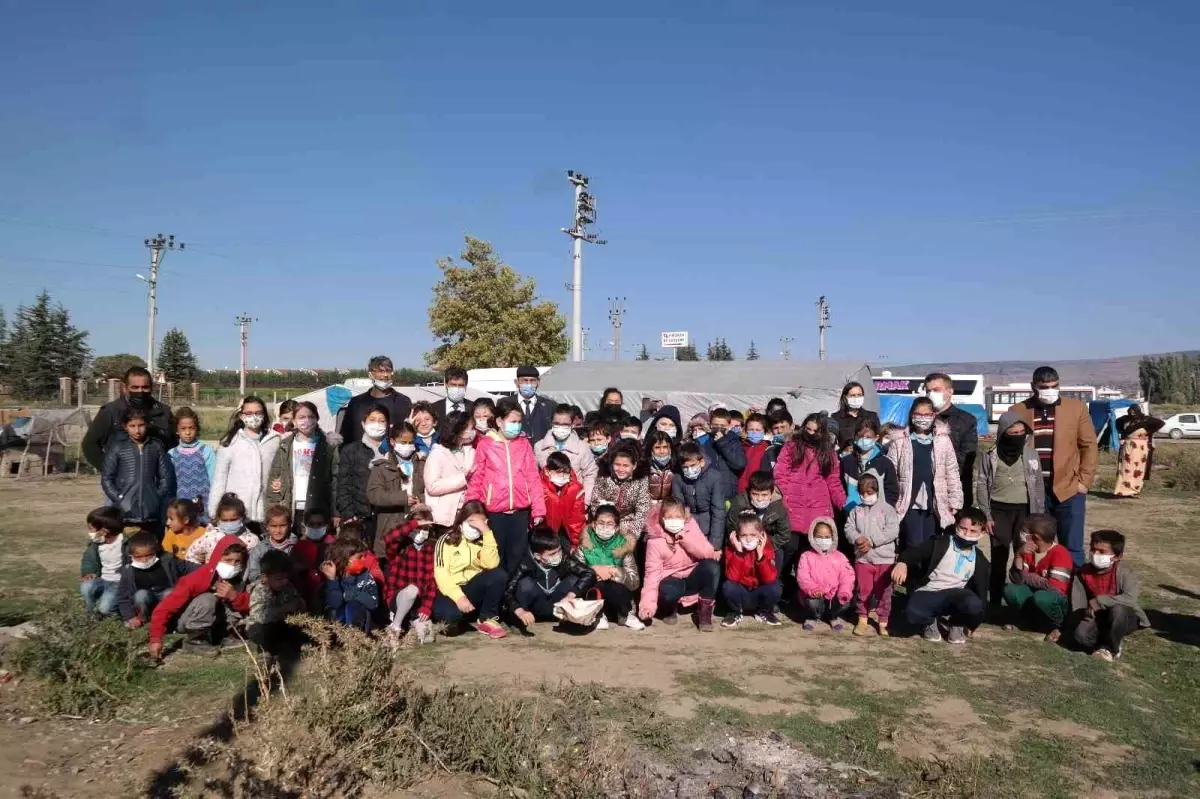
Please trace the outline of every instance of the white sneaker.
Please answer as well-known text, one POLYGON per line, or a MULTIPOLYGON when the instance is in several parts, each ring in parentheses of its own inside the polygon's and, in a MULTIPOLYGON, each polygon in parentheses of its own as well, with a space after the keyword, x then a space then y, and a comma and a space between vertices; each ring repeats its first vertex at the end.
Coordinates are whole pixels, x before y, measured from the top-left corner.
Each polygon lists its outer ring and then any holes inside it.
POLYGON ((645 625, 632 613, 628 615, 628 616, 624 624, 625 627, 635 631, 641 631, 645 629, 645 625))
POLYGON ((606 617, 602 613, 595 627, 596 630, 605 630, 609 629, 609 623, 606 617))

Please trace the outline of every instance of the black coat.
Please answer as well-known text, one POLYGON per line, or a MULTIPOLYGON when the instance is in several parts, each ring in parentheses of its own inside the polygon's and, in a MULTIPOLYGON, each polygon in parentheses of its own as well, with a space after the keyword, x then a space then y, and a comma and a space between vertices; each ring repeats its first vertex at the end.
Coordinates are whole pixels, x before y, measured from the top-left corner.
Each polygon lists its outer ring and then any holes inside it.
MULTIPOLYGON (((85 459, 98 471, 103 470, 104 456, 110 442, 128 438, 121 425, 122 414, 131 406, 124 396, 102 406, 93 419, 82 441, 82 448, 85 459)), ((169 406, 152 398, 146 409, 147 419, 147 438, 161 441, 164 451, 168 451, 178 445, 175 429, 175 421, 169 406)))
POLYGON ((174 467, 162 443, 157 440, 147 440, 141 448, 126 437, 107 446, 102 469, 102 487, 110 505, 119 508, 124 521, 134 523, 157 522, 163 520, 166 501, 175 497, 176 487, 174 467))
MULTIPOLYGON (((337 515, 334 501, 336 480, 339 466, 338 452, 323 434, 318 430, 316 447, 314 452, 305 498, 305 511, 320 511, 330 516, 337 515)), ((273 459, 266 482, 265 502, 267 506, 281 504, 291 509, 298 498, 294 497, 292 459, 295 436, 290 434, 284 438, 273 459), (280 480, 281 486, 279 491, 273 490, 272 486, 276 478, 280 480)))
MULTIPOLYGON (((907 564, 908 574, 905 583, 909 595, 928 583, 933 570, 941 560, 951 545, 952 535, 942 534, 927 540, 914 548, 907 549, 899 555, 898 561, 907 564)), ((977 549, 974 572, 966 587, 986 603, 989 589, 990 564, 983 552, 977 549)))
MULTIPOLYGON (((867 471, 874 471, 879 474, 882 481, 881 489, 884 500, 889 504, 894 506, 900 501, 900 490, 896 473, 895 466, 881 448, 880 453, 867 464, 867 471)), ((857 480, 860 475, 860 467, 857 453, 851 453, 841 456, 840 461, 841 471, 844 483, 850 479, 857 480)))
MULTIPOLYGON (((530 413, 525 415, 523 422, 522 430, 534 444, 540 441, 549 433, 552 424, 554 409, 558 403, 552 398, 542 395, 538 395, 530 413)), ((519 403, 519 407, 524 411, 526 400, 518 394, 515 398, 519 403)))
POLYGON ((726 477, 714 466, 706 463, 699 477, 695 481, 690 481, 680 475, 675 477, 672 482, 672 492, 674 500, 685 505, 714 549, 720 551, 724 545, 726 533, 727 500, 734 495, 728 489, 726 477))
POLYGON ((973 507, 974 466, 978 449, 977 419, 974 415, 952 404, 937 417, 948 424, 958 464, 963 489, 964 507, 973 507))
MULTIPOLYGON (((128 621, 136 615, 136 608, 134 604, 134 597, 137 589, 134 576, 137 570, 128 563, 121 570, 117 596, 117 606, 122 620, 128 621)), ((194 564, 187 561, 175 559, 170 553, 163 552, 159 555, 161 567, 165 570, 169 587, 173 589, 178 579, 195 570, 201 568, 201 564, 194 564)), ((149 624, 149 619, 143 619, 145 623, 149 624)))
POLYGON ((848 448, 846 447, 852 446, 855 439, 855 428, 862 419, 873 419, 878 427, 880 421, 877 412, 865 409, 860 409, 857 416, 852 416, 844 410, 840 409, 829 416, 830 426, 837 424, 837 449, 840 454, 848 448))
POLYGON ((367 486, 372 462, 376 456, 372 448, 363 442, 360 435, 356 439, 347 441, 340 448, 336 483, 337 509, 338 515, 344 520, 352 518, 366 519, 372 516, 372 508, 367 499, 367 486))
POLYGON ((517 609, 515 594, 520 581, 525 578, 531 578, 548 592, 552 591, 557 584, 567 577, 573 576, 578 579, 574 591, 577 597, 583 598, 596 584, 596 573, 583 562, 570 555, 570 545, 565 537, 560 536, 563 558, 558 566, 548 572, 535 563, 531 552, 527 550, 520 563, 509 577, 504 596, 504 606, 511 612, 517 609))
POLYGON ((389 424, 394 425, 407 420, 411 413, 412 403, 407 396, 392 389, 382 397, 375 397, 368 391, 353 397, 343 412, 342 420, 339 431, 343 442, 359 441, 363 435, 362 423, 370 409, 376 405, 381 405, 387 408, 389 413, 389 424))

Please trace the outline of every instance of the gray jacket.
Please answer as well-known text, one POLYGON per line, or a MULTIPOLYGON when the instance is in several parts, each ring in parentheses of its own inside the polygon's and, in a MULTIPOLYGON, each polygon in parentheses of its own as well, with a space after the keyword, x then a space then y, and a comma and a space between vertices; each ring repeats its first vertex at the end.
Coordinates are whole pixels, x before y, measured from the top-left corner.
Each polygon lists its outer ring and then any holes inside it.
MULTIPOLYGON (((1101 608, 1110 608, 1116 605, 1123 605, 1132 609, 1137 617, 1140 628, 1150 627, 1150 621, 1139 603, 1140 583, 1133 571, 1120 560, 1113 567, 1116 571, 1117 595, 1096 597, 1101 608)), ((1071 612, 1083 611, 1088 606, 1088 598, 1086 588, 1078 570, 1071 583, 1070 602, 1071 612)), ((1086 565, 1081 569, 1090 569, 1091 565, 1086 565)))
MULTIPOLYGON (((1029 513, 1044 513, 1046 506, 1045 486, 1038 455, 1034 445, 1032 431, 1030 431, 1021 460, 1028 495, 1029 513)), ((991 508, 991 496, 999 456, 994 446, 981 457, 976 471, 974 485, 974 502, 976 507, 983 511, 989 521, 993 520, 991 508)), ((1005 430, 1018 422, 1026 423, 1019 413, 1011 410, 1004 413, 1000 418, 997 429, 997 436, 1003 435, 1005 430)))
POLYGON ((872 548, 864 555, 856 555, 856 560, 870 565, 890 565, 896 562, 900 522, 898 514, 893 506, 888 503, 880 496, 879 501, 873 506, 858 505, 849 513, 845 524, 844 535, 848 543, 853 546, 859 537, 865 537, 871 542, 872 548))

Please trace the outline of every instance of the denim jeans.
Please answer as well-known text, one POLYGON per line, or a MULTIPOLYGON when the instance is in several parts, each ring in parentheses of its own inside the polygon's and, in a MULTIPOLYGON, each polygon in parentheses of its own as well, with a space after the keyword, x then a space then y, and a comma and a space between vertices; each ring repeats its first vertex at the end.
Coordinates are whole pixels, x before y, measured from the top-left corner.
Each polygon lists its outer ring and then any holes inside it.
POLYGON ((974 629, 982 622, 985 612, 984 602, 975 592, 965 588, 934 591, 916 591, 909 595, 906 610, 906 617, 910 624, 920 628, 928 627, 937 617, 949 616, 951 625, 974 629))
POLYGON ((760 612, 771 612, 780 599, 782 592, 782 587, 778 581, 763 585, 753 589, 748 589, 739 583, 729 580, 722 584, 722 594, 731 611, 739 615, 760 612))
POLYGON ((144 589, 135 591, 133 599, 134 606, 138 615, 144 622, 148 622, 154 609, 164 598, 170 594, 172 589, 168 588, 160 590, 152 590, 144 589))
POLYGON ((1086 495, 1075 494, 1065 501, 1059 501, 1049 489, 1046 498, 1046 510, 1055 517, 1058 524, 1058 538, 1069 550, 1077 567, 1084 564, 1084 534, 1086 503, 1086 495))
POLYGON ((80 591, 85 603, 87 610, 96 612, 101 615, 113 615, 117 610, 117 604, 119 583, 115 581, 105 581, 97 577, 80 583, 80 591))
POLYGON ((517 584, 514 593, 515 606, 510 610, 523 609, 532 613, 538 621, 547 621, 554 618, 553 611, 555 604, 574 591, 578 581, 575 576, 569 576, 560 580, 553 591, 549 594, 545 593, 531 577, 522 578, 517 584))
MULTIPOLYGON (((461 587, 462 592, 475 608, 471 615, 483 622, 499 616, 500 606, 507 584, 507 574, 502 568, 480 571, 461 587)), ((462 619, 463 615, 453 600, 440 592, 435 599, 434 608, 434 616, 435 620, 453 623, 462 619)))

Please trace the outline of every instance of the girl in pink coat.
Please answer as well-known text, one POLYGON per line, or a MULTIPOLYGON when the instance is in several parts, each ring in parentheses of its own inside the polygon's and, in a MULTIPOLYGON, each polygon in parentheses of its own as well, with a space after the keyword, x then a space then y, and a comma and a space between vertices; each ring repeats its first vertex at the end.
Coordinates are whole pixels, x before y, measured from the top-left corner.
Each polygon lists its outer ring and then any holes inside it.
POLYGON ((439 428, 438 443, 434 444, 426 460, 423 473, 425 492, 424 502, 431 510, 434 523, 446 527, 452 527, 463 502, 468 486, 468 477, 472 471, 476 452, 474 444, 477 434, 472 416, 468 413, 451 413, 443 419, 439 428))
POLYGON ((651 620, 660 609, 663 622, 669 626, 677 623, 677 608, 698 604, 697 625, 701 631, 712 632, 713 611, 720 574, 719 562, 720 553, 715 550, 683 504, 669 497, 656 508, 651 510, 646 520, 646 535, 645 572, 638 615, 645 621, 651 620))
POLYGON ((852 598, 855 584, 854 570, 846 556, 837 549, 836 525, 832 518, 820 517, 813 521, 808 532, 810 549, 801 555, 797 569, 797 578, 801 603, 808 611, 810 618, 804 622, 803 629, 813 632, 818 621, 829 621, 834 632, 841 632, 845 627, 839 615, 852 598))
POLYGON ((774 469, 775 483, 783 497, 793 532, 797 537, 807 534, 813 521, 819 517, 828 517, 845 505, 846 495, 841 476, 841 469, 834 446, 823 419, 819 414, 809 414, 795 434, 792 440, 784 445, 777 459, 774 469))
POLYGON ((520 564, 528 549, 529 528, 544 522, 546 511, 542 482, 530 440, 522 434, 523 414, 515 397, 506 397, 497 404, 496 429, 479 439, 464 501, 482 501, 488 511, 489 523, 500 551, 502 570, 510 572, 520 564))

